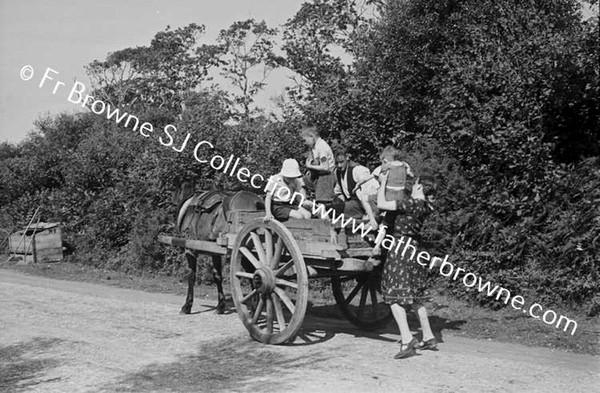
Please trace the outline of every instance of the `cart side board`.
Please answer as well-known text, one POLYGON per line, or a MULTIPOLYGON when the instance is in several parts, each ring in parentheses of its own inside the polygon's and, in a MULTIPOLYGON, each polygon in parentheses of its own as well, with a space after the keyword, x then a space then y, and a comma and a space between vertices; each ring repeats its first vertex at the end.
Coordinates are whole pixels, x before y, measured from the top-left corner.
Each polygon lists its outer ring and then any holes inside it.
MULTIPOLYGON (((331 220, 319 219, 302 220, 296 219, 290 219, 283 224, 290 230, 300 251, 307 261, 307 265, 315 268, 339 271, 369 271, 373 269, 373 265, 364 259, 371 255, 372 247, 349 247, 345 231, 338 225, 332 225, 331 220)), ((244 226, 254 220, 264 218, 264 212, 235 211, 228 213, 228 230, 214 241, 191 239, 159 235, 158 241, 164 244, 197 250, 203 253, 214 255, 226 255, 233 248, 237 235, 244 226)), ((313 273, 314 277, 314 269, 310 269, 313 273)))

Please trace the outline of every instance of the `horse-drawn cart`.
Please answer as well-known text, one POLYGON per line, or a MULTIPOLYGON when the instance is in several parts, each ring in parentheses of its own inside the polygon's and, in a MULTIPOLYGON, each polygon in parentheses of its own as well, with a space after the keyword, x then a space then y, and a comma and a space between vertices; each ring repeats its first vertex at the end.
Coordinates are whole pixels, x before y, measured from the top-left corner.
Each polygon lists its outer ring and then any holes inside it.
POLYGON ((160 236, 159 242, 191 249, 207 254, 230 256, 230 272, 232 297, 239 316, 253 338, 264 343, 279 344, 292 340, 301 326, 306 312, 308 300, 308 279, 313 278, 330 278, 335 300, 344 316, 355 325, 366 330, 373 330, 387 323, 391 317, 390 309, 382 302, 379 283, 380 273, 367 259, 373 250, 361 237, 324 219, 299 220, 292 219, 283 223, 274 220, 264 223, 264 212, 232 211, 227 214, 227 229, 214 241, 197 240, 160 236))

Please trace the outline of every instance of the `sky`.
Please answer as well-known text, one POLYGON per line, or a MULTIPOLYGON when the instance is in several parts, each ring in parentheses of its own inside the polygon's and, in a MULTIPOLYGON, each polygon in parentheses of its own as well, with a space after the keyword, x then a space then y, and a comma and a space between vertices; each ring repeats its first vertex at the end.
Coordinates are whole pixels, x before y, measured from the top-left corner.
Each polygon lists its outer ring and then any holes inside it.
MULTIPOLYGON (((17 142, 23 140, 29 131, 34 129, 34 121, 45 114, 71 113, 82 109, 66 100, 67 94, 51 94, 52 85, 37 87, 47 66, 60 73, 53 78, 65 82, 69 88, 76 79, 90 87, 84 66, 95 60, 104 60, 108 53, 129 47, 147 46, 156 33, 163 30, 169 25, 173 28, 182 27, 191 23, 204 24, 207 30, 203 40, 214 41, 220 30, 228 27, 235 21, 253 18, 266 21, 271 27, 277 27, 295 14, 305 0, 105 0, 101 1, 79 0, 0 0, 0 141, 17 142), (34 75, 30 81, 23 81, 20 76, 20 70, 27 65, 33 66, 34 75)), ((270 98, 282 94, 286 85, 291 85, 288 74, 276 70, 270 74, 267 87, 257 97, 257 103, 264 107, 274 107, 270 98)), ((598 16, 597 5, 591 13, 587 4, 585 14, 598 16)))
MULTIPOLYGON (((49 67, 58 72, 53 79, 65 82, 69 89, 75 79, 89 86, 89 81, 83 67, 92 61, 105 59, 107 54, 128 47, 147 46, 156 33, 170 25, 172 29, 194 23, 206 25, 205 40, 213 41, 221 29, 225 29, 235 21, 252 18, 266 21, 269 26, 277 27, 293 16, 304 0, 135 0, 119 1, 57 0, 53 1, 31 0, 0 0, 0 141, 18 142, 24 139, 28 132, 34 129, 34 121, 44 114, 73 113, 81 109, 66 99, 67 94, 52 94, 53 84, 37 87, 45 70, 49 67), (32 79, 25 82, 20 76, 21 67, 29 65, 35 70, 32 79)), ((269 84, 259 99, 268 102, 269 98, 282 93, 285 85, 289 83, 287 76, 275 70, 269 78, 269 84)))

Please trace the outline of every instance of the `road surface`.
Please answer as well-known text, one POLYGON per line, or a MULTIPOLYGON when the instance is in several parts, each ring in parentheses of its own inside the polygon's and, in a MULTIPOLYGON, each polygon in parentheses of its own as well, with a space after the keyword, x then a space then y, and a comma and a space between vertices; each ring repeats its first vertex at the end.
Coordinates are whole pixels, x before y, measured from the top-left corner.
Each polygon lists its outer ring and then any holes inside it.
POLYGON ((393 342, 399 338, 392 328, 378 333, 362 332, 344 321, 312 315, 307 316, 299 338, 290 346, 270 346, 252 341, 235 313, 215 315, 212 301, 197 299, 191 316, 177 314, 184 298, 167 294, 150 293, 94 284, 50 279, 0 269, 0 391, 87 392, 105 391, 138 392, 166 391, 289 392, 546 392, 585 392, 600 391, 599 357, 483 340, 473 340, 446 335, 438 352, 423 352, 418 356, 403 360, 392 360, 399 347, 393 342))

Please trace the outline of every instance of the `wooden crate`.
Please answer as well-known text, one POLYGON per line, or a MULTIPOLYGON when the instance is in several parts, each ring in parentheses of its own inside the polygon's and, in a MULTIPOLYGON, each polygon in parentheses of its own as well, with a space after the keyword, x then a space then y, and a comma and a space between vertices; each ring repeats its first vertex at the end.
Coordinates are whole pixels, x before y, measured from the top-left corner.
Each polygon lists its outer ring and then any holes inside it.
POLYGON ((8 245, 9 253, 32 255, 34 262, 57 262, 63 260, 62 230, 59 223, 39 223, 38 225, 30 227, 26 232, 23 230, 10 235, 8 245))

